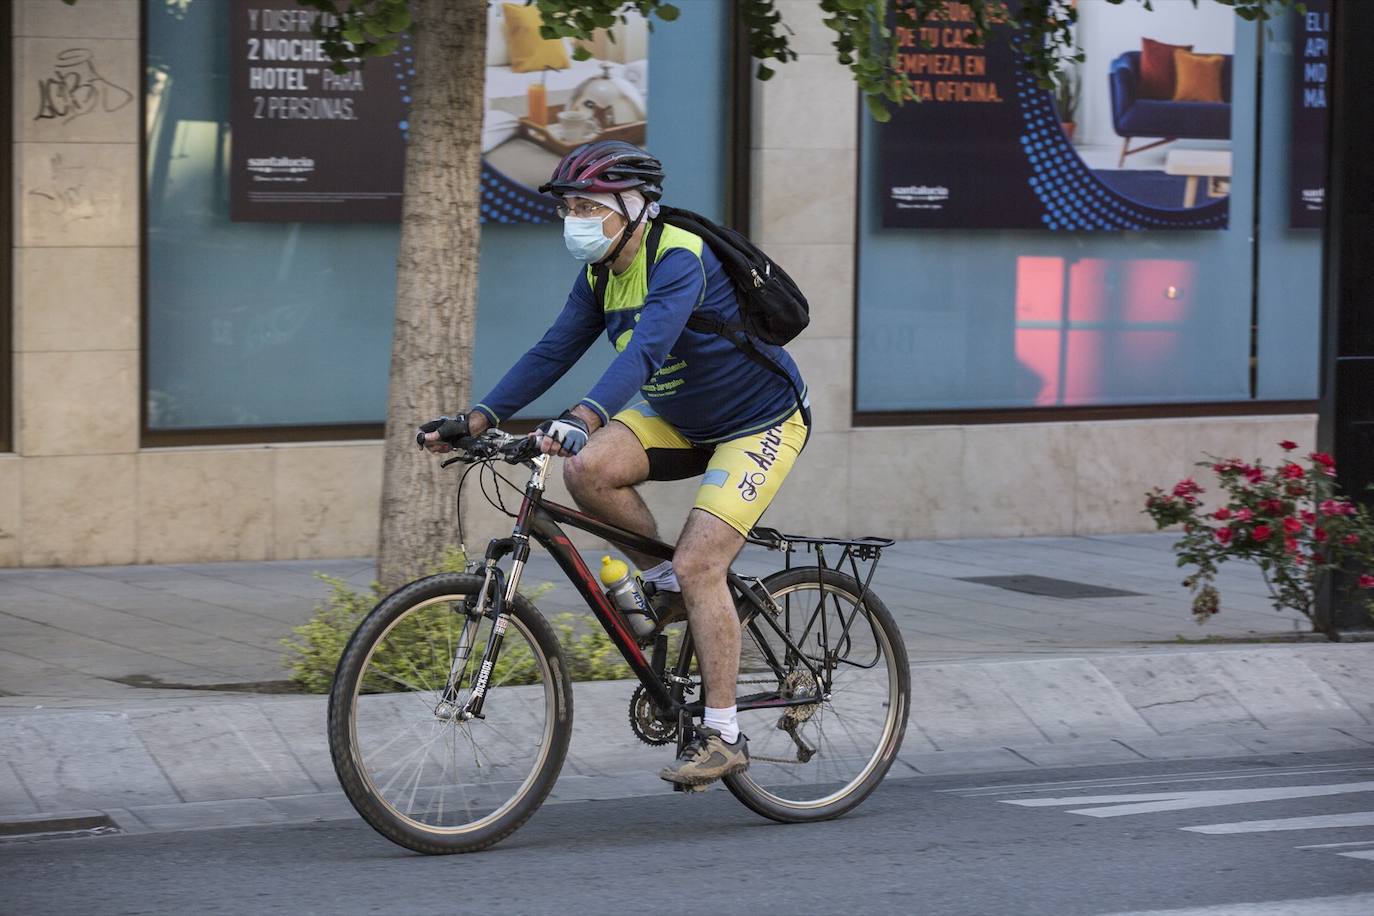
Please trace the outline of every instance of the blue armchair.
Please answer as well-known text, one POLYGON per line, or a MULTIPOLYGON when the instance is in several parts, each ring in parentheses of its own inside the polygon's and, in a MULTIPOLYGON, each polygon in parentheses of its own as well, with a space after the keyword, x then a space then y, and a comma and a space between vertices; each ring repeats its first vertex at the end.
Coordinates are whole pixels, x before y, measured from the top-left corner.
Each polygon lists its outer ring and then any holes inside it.
POLYGON ((1143 99, 1137 97, 1140 67, 1140 51, 1130 51, 1122 54, 1113 61, 1109 70, 1113 123, 1116 134, 1124 139, 1118 167, 1124 165, 1127 156, 1180 139, 1231 139, 1232 55, 1225 55, 1222 74, 1223 102, 1201 102, 1143 99), (1130 139, 1138 137, 1164 138, 1135 148, 1130 147, 1130 139))

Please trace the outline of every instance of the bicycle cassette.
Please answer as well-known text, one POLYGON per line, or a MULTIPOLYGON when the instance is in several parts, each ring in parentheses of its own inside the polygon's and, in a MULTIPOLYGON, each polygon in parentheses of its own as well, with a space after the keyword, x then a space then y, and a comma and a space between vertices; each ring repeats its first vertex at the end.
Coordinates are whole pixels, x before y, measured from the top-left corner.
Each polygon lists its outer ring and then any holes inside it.
POLYGON ((650 746, 661 746, 674 742, 677 737, 677 725, 675 721, 666 721, 657 714, 652 700, 643 685, 639 685, 632 694, 629 710, 629 719, 632 731, 639 740, 650 746))

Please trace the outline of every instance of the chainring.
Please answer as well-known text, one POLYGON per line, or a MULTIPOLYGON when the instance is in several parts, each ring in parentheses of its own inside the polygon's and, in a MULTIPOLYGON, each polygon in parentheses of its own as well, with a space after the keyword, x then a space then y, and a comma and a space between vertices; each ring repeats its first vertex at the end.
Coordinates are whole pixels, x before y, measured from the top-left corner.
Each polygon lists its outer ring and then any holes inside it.
POLYGON ((631 698, 629 710, 629 720, 632 731, 641 742, 651 746, 662 746, 676 741, 678 728, 676 721, 666 721, 657 714, 652 700, 642 683, 635 690, 631 698))

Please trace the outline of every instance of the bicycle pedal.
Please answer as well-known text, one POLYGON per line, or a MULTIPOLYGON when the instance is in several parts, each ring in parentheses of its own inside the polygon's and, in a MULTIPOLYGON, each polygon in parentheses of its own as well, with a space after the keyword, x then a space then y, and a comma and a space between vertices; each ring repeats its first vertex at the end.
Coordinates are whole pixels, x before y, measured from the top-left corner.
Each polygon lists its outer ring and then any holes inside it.
POLYGON ((673 791, 687 793, 700 793, 709 790, 709 784, 695 785, 688 785, 673 783, 673 791))

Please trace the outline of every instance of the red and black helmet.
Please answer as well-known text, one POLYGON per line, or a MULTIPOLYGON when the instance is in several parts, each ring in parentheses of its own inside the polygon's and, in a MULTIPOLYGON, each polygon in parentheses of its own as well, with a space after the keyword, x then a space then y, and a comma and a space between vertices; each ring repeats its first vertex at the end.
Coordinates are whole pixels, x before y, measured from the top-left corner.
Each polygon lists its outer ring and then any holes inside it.
POLYGON ((582 145, 565 156, 559 163, 549 181, 539 187, 539 191, 561 197, 582 191, 613 193, 636 189, 650 202, 661 199, 664 176, 662 164, 648 152, 626 141, 604 140, 582 145))

